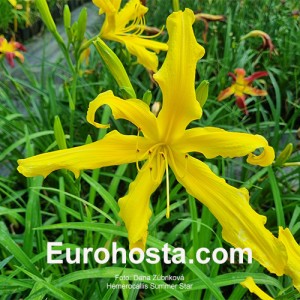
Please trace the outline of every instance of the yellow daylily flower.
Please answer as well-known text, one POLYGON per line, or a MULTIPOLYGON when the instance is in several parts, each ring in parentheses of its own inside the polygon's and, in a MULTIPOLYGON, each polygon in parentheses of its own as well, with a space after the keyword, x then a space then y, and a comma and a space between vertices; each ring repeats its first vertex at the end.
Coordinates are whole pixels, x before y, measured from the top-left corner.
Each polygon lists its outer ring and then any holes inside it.
POLYGON ((14 67, 14 59, 15 57, 19 58, 22 63, 24 62, 24 56, 17 50, 26 51, 26 48, 20 43, 13 40, 12 39, 9 43, 1 34, 0 39, 0 57, 4 54, 7 60, 7 61, 11 67, 14 67))
POLYGON ((149 39, 158 35, 150 36, 143 36, 142 34, 148 27, 146 26, 144 16, 149 9, 141 4, 140 0, 131 0, 126 4, 124 8, 120 10, 121 0, 93 0, 93 3, 100 8, 100 13, 105 13, 105 19, 100 34, 101 38, 119 42, 124 44, 130 53, 137 57, 138 62, 148 69, 156 72, 158 67, 158 59, 156 53, 168 50, 167 44, 151 40, 149 39), (153 50, 151 52, 147 49, 153 50))
MULTIPOLYGON (((91 102, 87 114, 87 121, 98 128, 106 128, 110 126, 95 122, 95 113, 100 106, 109 105, 115 119, 125 119, 134 124, 142 135, 124 135, 114 130, 107 134, 103 139, 87 145, 43 154, 24 159, 18 160, 18 171, 26 176, 46 176, 51 172, 58 169, 69 169, 78 177, 81 170, 98 168, 106 166, 145 161, 140 167, 136 179, 130 184, 128 194, 119 199, 120 215, 127 229, 130 248, 139 247, 145 250, 149 221, 152 214, 149 203, 151 195, 158 187, 166 174, 167 189, 169 189, 169 167, 172 169, 177 179, 189 193, 208 207, 223 227, 222 237, 234 246, 244 248, 248 247, 252 249, 253 257, 272 272, 282 276, 287 262, 287 255, 283 243, 273 236, 271 232, 265 228, 266 217, 259 215, 250 207, 248 191, 244 188, 239 189, 231 186, 212 172, 207 165, 189 154, 191 152, 201 153, 209 159, 217 156, 228 157, 239 157, 248 155, 248 163, 265 167, 274 161, 274 150, 262 136, 245 133, 229 132, 215 127, 185 129, 191 122, 200 118, 203 110, 196 98, 195 87, 195 73, 197 61, 204 55, 204 48, 197 43, 193 31, 194 14, 189 8, 184 11, 173 12, 167 19, 167 28, 169 33, 168 50, 167 56, 162 67, 154 76, 162 91, 163 97, 163 105, 157 117, 150 111, 149 106, 141 100, 135 99, 122 100, 109 91, 102 93, 91 102), (252 153, 259 147, 263 152, 257 156, 252 153)), ((169 196, 167 196, 166 215, 169 218, 169 196)))
POLYGON ((257 286, 252 277, 247 277, 246 280, 240 283, 242 286, 248 289, 249 289, 250 292, 253 293, 259 297, 259 299, 264 300, 274 300, 274 298, 273 298, 268 295, 262 290, 257 286))

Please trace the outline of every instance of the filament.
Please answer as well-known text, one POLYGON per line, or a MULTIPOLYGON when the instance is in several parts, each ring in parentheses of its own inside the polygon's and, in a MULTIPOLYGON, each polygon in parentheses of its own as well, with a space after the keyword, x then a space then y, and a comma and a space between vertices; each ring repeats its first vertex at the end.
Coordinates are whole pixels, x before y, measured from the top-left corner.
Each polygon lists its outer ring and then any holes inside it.
POLYGON ((136 167, 139 172, 141 171, 141 167, 140 169, 139 164, 138 153, 140 152, 139 145, 139 135, 141 131, 141 130, 142 129, 138 128, 137 136, 136 149, 136 167))
POLYGON ((165 161, 166 175, 166 192, 167 200, 166 215, 167 220, 170 216, 170 190, 169 179, 168 162, 167 155, 164 154, 164 152, 160 152, 160 153, 163 157, 165 161))
POLYGON ((175 172, 178 176, 178 177, 182 179, 183 178, 185 177, 187 170, 188 156, 186 153, 185 158, 185 165, 183 174, 181 174, 176 166, 176 163, 173 156, 171 149, 167 145, 168 149, 171 162, 172 165, 171 165, 175 172))
MULTIPOLYGON (((162 26, 162 27, 156 34, 150 35, 146 35, 148 36, 144 35, 141 37, 144 39, 150 39, 158 37, 163 32, 164 28, 164 26, 162 26)), ((145 32, 150 31, 146 29, 148 28, 152 28, 150 27, 144 26, 144 31, 147 31, 145 32)))

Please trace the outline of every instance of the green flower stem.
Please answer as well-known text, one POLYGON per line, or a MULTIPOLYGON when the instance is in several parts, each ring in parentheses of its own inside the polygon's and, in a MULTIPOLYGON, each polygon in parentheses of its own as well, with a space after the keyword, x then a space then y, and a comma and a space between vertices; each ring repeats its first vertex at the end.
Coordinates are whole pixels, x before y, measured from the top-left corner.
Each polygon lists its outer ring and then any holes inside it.
POLYGON ((179 11, 180 9, 180 7, 179 0, 172 0, 172 3, 173 11, 179 11))
POLYGON ((273 170, 272 167, 268 167, 268 172, 270 183, 270 184, 274 199, 276 214, 277 218, 277 222, 278 226, 282 226, 284 228, 286 227, 285 224, 284 212, 282 204, 282 200, 281 197, 280 192, 276 178, 273 170))
POLYGON ((290 162, 289 163, 285 163, 281 166, 287 167, 292 166, 300 166, 300 162, 290 162))

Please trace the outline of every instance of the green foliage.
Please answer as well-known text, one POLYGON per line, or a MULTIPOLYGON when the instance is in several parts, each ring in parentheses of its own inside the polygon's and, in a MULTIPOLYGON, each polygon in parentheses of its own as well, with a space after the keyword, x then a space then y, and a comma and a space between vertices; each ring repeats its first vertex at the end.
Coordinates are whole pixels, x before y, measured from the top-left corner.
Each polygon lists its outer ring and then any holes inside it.
POLYGON ((1 1, 0 4, 1 17, 0 20, 0 31, 1 33, 8 32, 6 31, 10 28, 8 27, 13 24, 15 14, 14 13, 11 4, 7 1, 1 1))

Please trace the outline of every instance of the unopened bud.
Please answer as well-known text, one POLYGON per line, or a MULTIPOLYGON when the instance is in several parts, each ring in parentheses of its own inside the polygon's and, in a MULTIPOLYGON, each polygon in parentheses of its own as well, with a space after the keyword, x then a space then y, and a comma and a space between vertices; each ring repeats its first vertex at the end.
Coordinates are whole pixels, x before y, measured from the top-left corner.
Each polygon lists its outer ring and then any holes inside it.
POLYGON ((66 4, 64 7, 63 17, 64 21, 64 25, 66 33, 68 37, 69 41, 72 41, 72 37, 71 24, 71 13, 68 5, 66 4))
POLYGON ((150 90, 148 90, 144 93, 143 97, 142 101, 143 99, 143 103, 144 102, 148 105, 150 105, 152 98, 152 94, 150 90))
POLYGON ((161 103, 156 101, 157 102, 154 102, 151 108, 152 113, 156 116, 158 116, 159 113, 161 108, 161 103))
POLYGON ((87 20, 87 9, 85 8, 83 8, 80 13, 78 20, 77 37, 78 43, 81 44, 82 40, 83 40, 86 28, 87 20))
POLYGON ((199 85, 196 90, 196 98, 199 103, 202 108, 205 104, 207 100, 208 96, 209 85, 209 81, 205 80, 203 80, 199 85))
POLYGON ((43 21, 47 27, 49 31, 53 33, 56 32, 57 32, 56 26, 53 19, 51 14, 46 0, 36 0, 35 3, 39 11, 41 17, 43 21))
POLYGON ((116 81, 122 91, 123 89, 128 95, 127 99, 128 98, 136 98, 136 95, 128 76, 123 65, 115 53, 99 38, 97 38, 97 40, 93 42, 96 48, 96 49, 106 65, 116 81))
POLYGON ((291 155, 293 150, 293 146, 292 143, 288 143, 290 144, 287 144, 283 151, 280 153, 275 162, 274 166, 281 166, 288 160, 291 155))
POLYGON ((54 135, 57 143, 60 150, 63 149, 67 149, 67 146, 65 136, 61 123, 59 116, 56 115, 54 121, 54 135))

